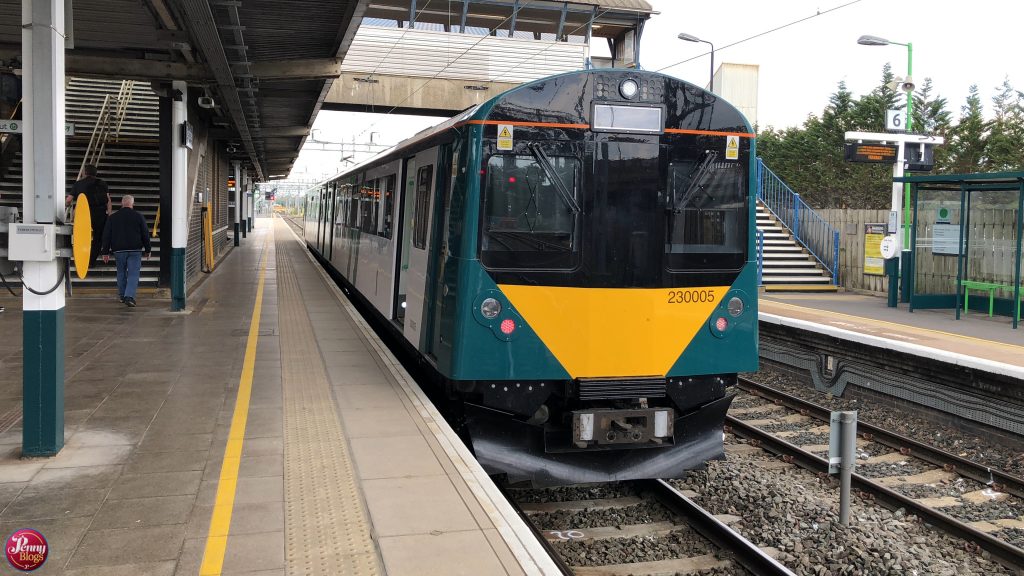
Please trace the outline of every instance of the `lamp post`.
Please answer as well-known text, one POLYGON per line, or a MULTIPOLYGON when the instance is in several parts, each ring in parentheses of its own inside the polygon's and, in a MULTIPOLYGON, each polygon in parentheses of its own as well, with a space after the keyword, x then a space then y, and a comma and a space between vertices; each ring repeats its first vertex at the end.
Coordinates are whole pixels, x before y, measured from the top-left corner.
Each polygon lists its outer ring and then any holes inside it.
MULTIPOLYGON (((901 270, 903 289, 901 301, 909 303, 912 290, 912 283, 910 265, 910 246, 911 231, 907 219, 911 209, 910 202, 910 185, 906 182, 903 186, 904 204, 902 216, 903 237, 901 259, 902 263, 901 270)), ((859 45, 875 46, 898 45, 907 47, 907 75, 903 85, 906 92, 906 105, 907 115, 905 127, 907 132, 911 132, 913 124, 913 115, 912 48, 912 43, 901 43, 870 35, 862 35, 857 41, 859 45)), ((894 176, 902 176, 904 152, 901 145, 897 165, 894 169, 894 176)), ((898 185, 894 184, 893 210, 898 211, 899 205, 898 185)))
POLYGON ((710 41, 704 40, 692 35, 684 33, 680 33, 677 37, 682 40, 690 42, 708 43, 711 48, 710 57, 710 70, 708 90, 712 91, 713 87, 714 65, 714 46, 710 41))

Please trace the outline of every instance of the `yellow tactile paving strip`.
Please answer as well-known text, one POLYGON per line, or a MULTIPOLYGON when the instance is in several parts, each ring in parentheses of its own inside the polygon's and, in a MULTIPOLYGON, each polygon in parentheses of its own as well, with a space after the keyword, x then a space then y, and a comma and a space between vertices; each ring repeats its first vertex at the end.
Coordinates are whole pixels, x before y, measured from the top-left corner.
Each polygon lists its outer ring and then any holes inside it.
POLYGON ((383 573, 370 532, 365 509, 340 422, 329 389, 328 378, 301 295, 294 270, 284 251, 278 251, 277 269, 284 417, 285 552, 288 575, 374 575, 383 573))

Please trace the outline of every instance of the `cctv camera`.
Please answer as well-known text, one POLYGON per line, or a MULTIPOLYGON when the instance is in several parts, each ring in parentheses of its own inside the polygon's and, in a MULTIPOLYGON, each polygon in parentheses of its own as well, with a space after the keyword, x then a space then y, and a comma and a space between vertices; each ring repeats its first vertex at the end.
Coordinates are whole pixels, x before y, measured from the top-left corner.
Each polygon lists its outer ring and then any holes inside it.
POLYGON ((215 107, 215 102, 213 98, 208 96, 200 96, 197 101, 198 106, 202 108, 211 109, 215 107))

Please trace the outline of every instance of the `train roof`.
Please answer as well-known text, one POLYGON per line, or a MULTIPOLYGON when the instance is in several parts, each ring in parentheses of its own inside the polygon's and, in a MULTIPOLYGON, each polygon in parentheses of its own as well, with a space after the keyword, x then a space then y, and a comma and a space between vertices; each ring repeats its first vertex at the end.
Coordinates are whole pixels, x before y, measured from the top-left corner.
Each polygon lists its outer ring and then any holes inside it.
MULTIPOLYGON (((594 68, 563 73, 528 82, 496 95, 487 101, 469 108, 450 118, 423 130, 401 141, 395 145, 317 184, 318 186, 349 174, 361 172, 416 144, 433 138, 470 122, 486 121, 502 103, 524 98, 529 99, 531 92, 548 83, 563 83, 577 78, 580 85, 591 76, 596 75, 642 78, 658 77, 678 84, 694 96, 692 104, 714 109, 713 113, 691 123, 690 129, 697 131, 725 131, 751 136, 753 130, 744 116, 727 101, 712 93, 678 78, 657 72, 626 68, 594 68), (697 102, 703 98, 707 102, 697 102), (720 104, 723 111, 717 110, 720 104)), ((683 118, 693 113, 691 109, 677 104, 676 117, 683 118)), ((515 104, 501 108, 502 115, 512 115, 515 120, 515 104)), ((669 116, 674 113, 670 109, 669 116)))

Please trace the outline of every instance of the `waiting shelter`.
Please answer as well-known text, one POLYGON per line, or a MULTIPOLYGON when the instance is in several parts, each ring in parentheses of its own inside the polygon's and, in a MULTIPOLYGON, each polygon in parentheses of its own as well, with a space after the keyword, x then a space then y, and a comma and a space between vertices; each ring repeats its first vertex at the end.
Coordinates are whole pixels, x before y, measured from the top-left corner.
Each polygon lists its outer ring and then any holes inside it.
POLYGON ((955 308, 956 319, 969 311, 1011 317, 1014 330, 1019 325, 1021 305, 1022 231, 1024 227, 1024 172, 1000 172, 947 175, 926 175, 897 177, 894 182, 910 183, 913 204, 911 244, 910 309, 955 308))

